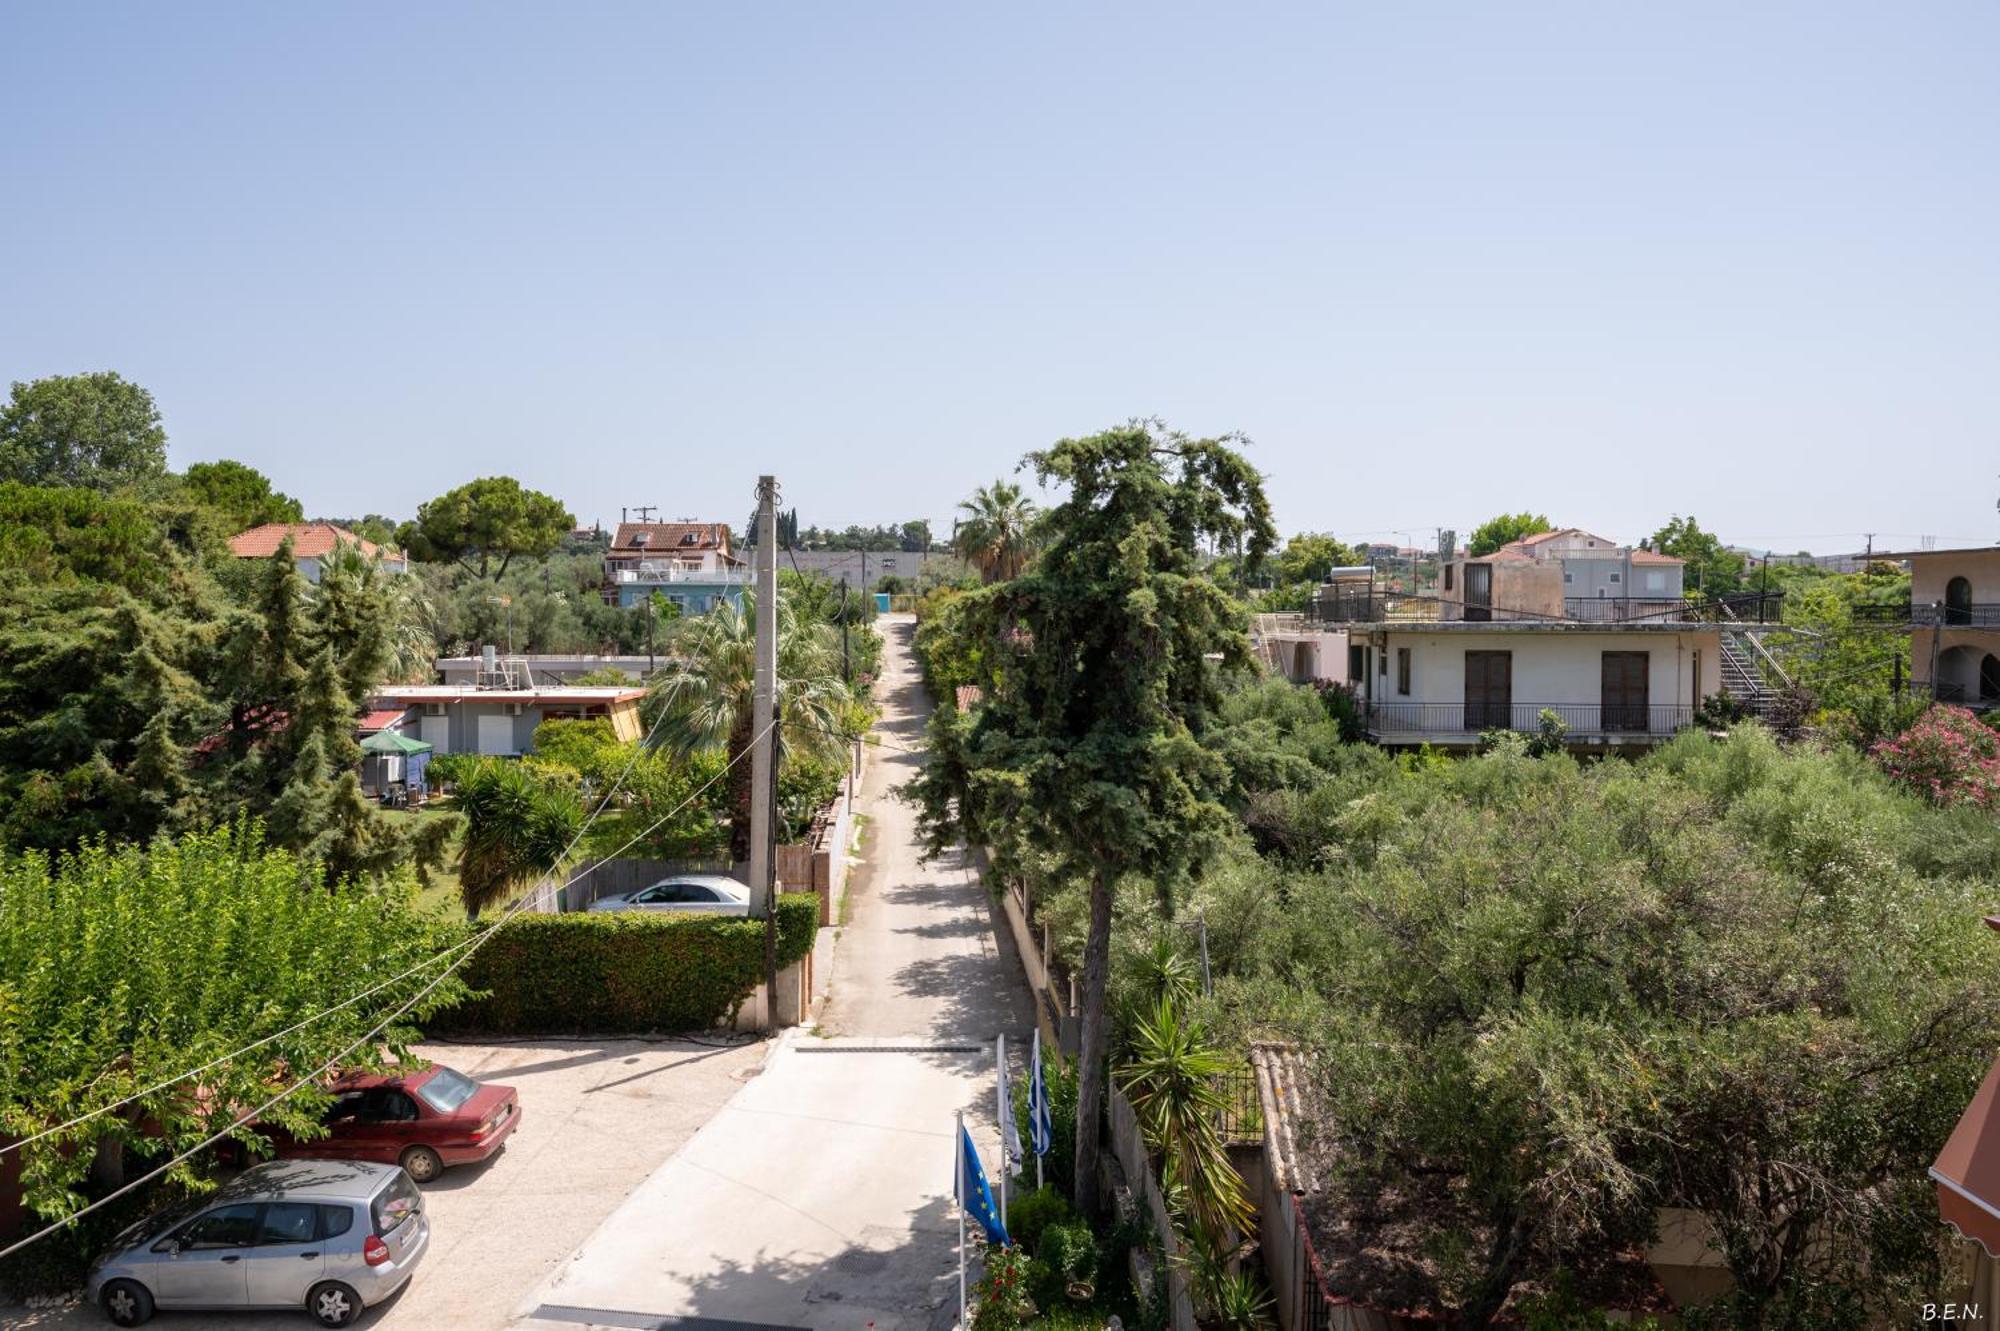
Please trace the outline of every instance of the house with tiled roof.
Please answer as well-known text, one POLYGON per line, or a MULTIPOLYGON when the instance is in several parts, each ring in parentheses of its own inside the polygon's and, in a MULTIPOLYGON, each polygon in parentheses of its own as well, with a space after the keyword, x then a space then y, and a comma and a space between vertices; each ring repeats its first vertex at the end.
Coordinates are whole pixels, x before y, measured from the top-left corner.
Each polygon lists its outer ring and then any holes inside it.
POLYGON ((324 562, 341 546, 353 547, 388 571, 402 573, 408 570, 407 559, 401 552, 379 546, 336 524, 323 522, 304 523, 270 523, 249 529, 231 538, 229 544, 232 554, 241 559, 262 559, 274 557, 286 541, 290 539, 295 567, 308 582, 317 584, 324 562))
POLYGON ((685 614, 705 613, 726 601, 739 604, 749 575, 745 562, 733 553, 727 523, 680 521, 676 522, 620 522, 605 557, 604 598, 609 603, 626 607, 644 605, 656 592, 675 604, 685 614))

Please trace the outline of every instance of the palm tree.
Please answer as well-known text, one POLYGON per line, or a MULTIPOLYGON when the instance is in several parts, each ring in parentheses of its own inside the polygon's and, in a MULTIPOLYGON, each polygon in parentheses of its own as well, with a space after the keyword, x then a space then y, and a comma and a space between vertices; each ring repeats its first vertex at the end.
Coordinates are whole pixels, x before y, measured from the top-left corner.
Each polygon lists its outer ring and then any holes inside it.
POLYGON ((958 554, 978 569, 983 579, 990 583, 1018 577, 1025 567, 1033 545, 1033 528, 1038 508, 1019 486, 999 478, 991 485, 978 488, 971 498, 958 506, 967 515, 959 524, 953 543, 958 554))
POLYGON ((456 808, 467 819, 459 865, 461 895, 469 921, 476 919, 483 908, 505 898, 522 885, 558 868, 585 823, 581 801, 573 790, 547 780, 525 764, 488 759, 480 761, 455 787, 456 808))
MULTIPOLYGON (((651 682, 648 709, 658 716, 654 744, 683 755, 722 744, 730 757, 731 856, 740 863, 750 855, 751 764, 745 756, 752 742, 755 659, 754 602, 746 593, 741 607, 726 601, 708 614, 675 621, 669 641, 670 660, 651 682)), ((824 754, 845 753, 848 743, 843 714, 852 697, 842 677, 838 638, 829 626, 803 619, 781 593, 778 606, 778 660, 781 762, 788 749, 824 754)))

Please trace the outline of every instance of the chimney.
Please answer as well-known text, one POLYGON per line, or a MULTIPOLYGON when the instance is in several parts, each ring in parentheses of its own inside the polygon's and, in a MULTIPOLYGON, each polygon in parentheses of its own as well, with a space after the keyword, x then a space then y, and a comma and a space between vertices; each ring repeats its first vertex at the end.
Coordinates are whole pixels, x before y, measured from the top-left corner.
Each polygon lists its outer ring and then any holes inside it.
POLYGON ((497 648, 491 644, 482 646, 482 674, 488 678, 497 673, 497 648))

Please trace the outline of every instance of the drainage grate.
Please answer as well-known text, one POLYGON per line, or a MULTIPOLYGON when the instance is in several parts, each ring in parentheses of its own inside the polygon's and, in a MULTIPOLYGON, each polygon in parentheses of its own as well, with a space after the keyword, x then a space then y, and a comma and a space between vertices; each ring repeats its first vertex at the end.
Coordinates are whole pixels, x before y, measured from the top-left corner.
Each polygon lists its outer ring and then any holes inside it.
POLYGON ((984 1045, 912 1044, 869 1044, 817 1045, 801 1043, 793 1047, 795 1052, 817 1054, 881 1053, 914 1054, 974 1054, 990 1052, 991 1046, 984 1045))
POLYGON ((661 1315, 623 1311, 579 1308, 560 1305, 541 1305, 531 1315, 532 1319, 603 1327, 630 1328, 634 1331, 798 1331, 797 1327, 775 1324, 744 1322, 697 1316, 661 1315))

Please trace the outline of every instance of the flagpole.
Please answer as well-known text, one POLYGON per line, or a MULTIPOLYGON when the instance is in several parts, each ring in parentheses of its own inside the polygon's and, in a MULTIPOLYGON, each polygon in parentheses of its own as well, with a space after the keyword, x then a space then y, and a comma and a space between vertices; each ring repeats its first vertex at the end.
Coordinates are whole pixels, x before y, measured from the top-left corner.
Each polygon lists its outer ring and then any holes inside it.
POLYGON ((996 1120, 999 1126, 1002 1154, 999 1171, 1000 1189, 1000 1210, 1003 1226, 1007 1212, 1007 1181, 1011 1163, 1007 1157, 1007 1139, 1008 1125, 1003 1119, 1010 1109, 1005 1092, 1006 1064, 1005 1037, 1002 1033, 996 1036, 996 1120))
POLYGON ((954 1177, 954 1194, 958 1201, 958 1239, 959 1331, 965 1331, 968 1325, 967 1313, 966 1253, 964 1180, 965 1168, 962 1156, 962 1145, 964 1133, 963 1110, 956 1112, 956 1127, 952 1142, 954 1177))

